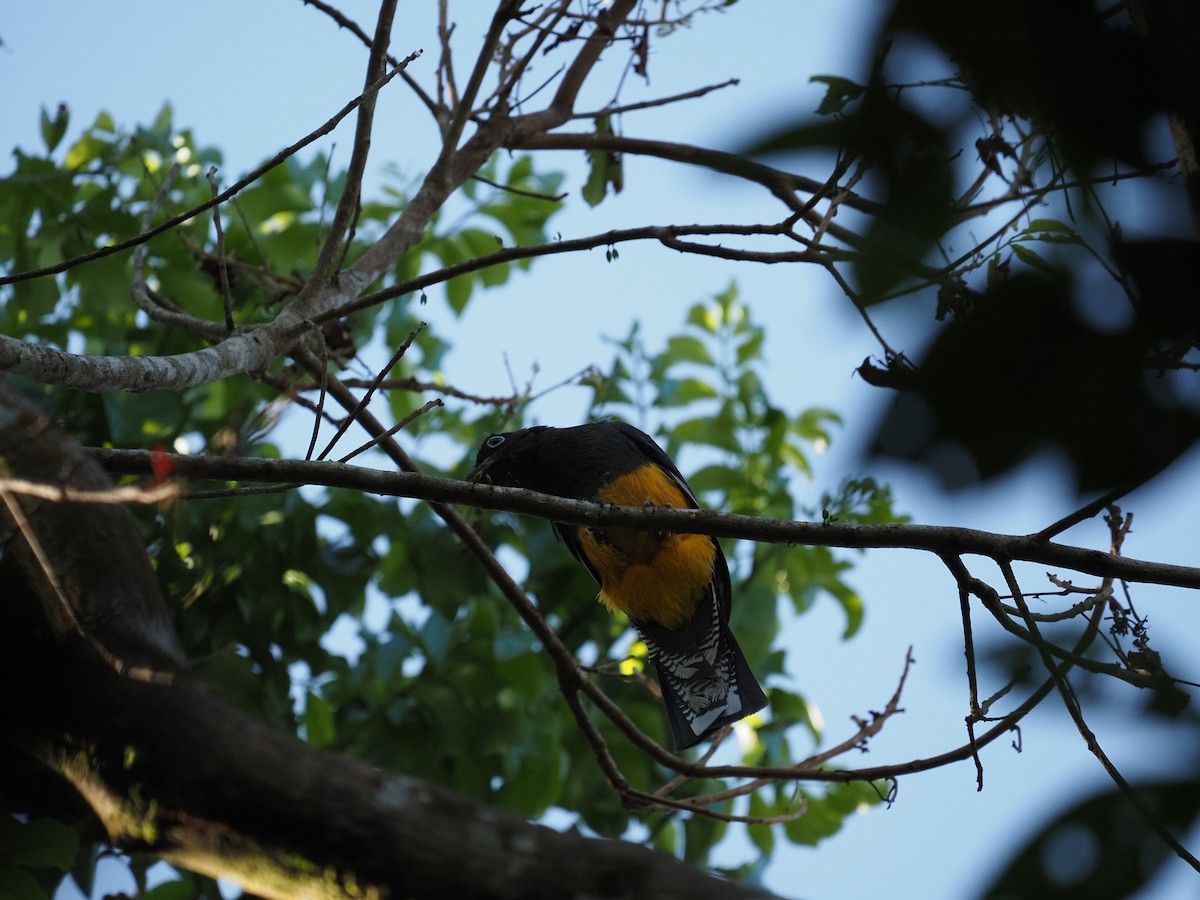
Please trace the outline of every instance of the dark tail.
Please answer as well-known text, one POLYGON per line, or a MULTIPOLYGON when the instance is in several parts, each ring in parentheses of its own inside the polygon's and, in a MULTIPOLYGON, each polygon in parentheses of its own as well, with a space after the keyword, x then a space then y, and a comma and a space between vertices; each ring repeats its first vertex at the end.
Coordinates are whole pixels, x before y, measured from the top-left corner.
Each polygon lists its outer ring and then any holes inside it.
POLYGON ((767 700, 727 624, 721 620, 715 604, 711 604, 712 616, 699 641, 690 626, 673 631, 651 623, 635 623, 650 651, 657 672, 675 748, 681 750, 694 746, 713 733, 763 708, 767 700))

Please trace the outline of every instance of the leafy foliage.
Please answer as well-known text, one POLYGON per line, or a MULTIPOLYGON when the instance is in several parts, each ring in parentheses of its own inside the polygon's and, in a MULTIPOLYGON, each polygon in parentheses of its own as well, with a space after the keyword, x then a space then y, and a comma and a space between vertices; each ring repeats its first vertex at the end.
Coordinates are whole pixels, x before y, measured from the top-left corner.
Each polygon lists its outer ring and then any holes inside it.
MULTIPOLYGON (((950 484, 996 475, 1050 446, 1071 457, 1084 490, 1150 477, 1200 437, 1200 416, 1179 378, 1198 369, 1200 254, 1191 235, 1167 220, 1168 237, 1130 238, 1108 212, 1101 177, 1150 179, 1171 166, 1147 154, 1143 134, 1165 112, 1198 120, 1192 7, 1156 11, 1149 26, 1115 6, 1098 14, 1089 3, 1011 3, 1003 17, 941 0, 894 2, 869 78, 815 77, 827 89, 814 118, 777 123, 753 153, 829 152, 835 171, 825 185, 696 147, 685 158, 765 185, 790 208, 781 226, 730 226, 729 236, 797 240, 805 252, 741 257, 824 265, 869 324, 877 305, 911 295, 931 301, 927 348, 915 363, 881 339, 886 369, 863 364, 864 379, 906 391, 876 436, 877 451, 923 462, 950 484), (887 57, 894 36, 915 35, 950 65, 941 82, 896 82, 887 57), (945 109, 911 101, 916 87, 953 92, 945 109), (959 152, 975 136, 976 161, 959 152)), ((227 490, 137 515, 194 669, 224 697, 300 738, 519 812, 602 834, 640 840, 702 866, 743 835, 759 854, 728 874, 756 880, 780 843, 816 844, 885 792, 866 783, 798 790, 771 783, 714 809, 783 823, 741 826, 698 815, 642 816, 621 804, 563 703, 553 666, 517 615, 425 504, 305 488, 282 495, 227 490)), ((210 214, 198 215, 147 245, 141 310, 124 298, 143 277, 137 256, 112 255, 48 278, 17 282, 0 300, 2 333, 82 353, 168 355, 199 349, 224 337, 220 329, 163 327, 151 311, 247 325, 271 321, 317 271, 316 252, 349 179, 320 154, 288 158, 220 208, 221 247, 210 214)), ((888 489, 869 478, 849 480, 806 505, 806 476, 841 420, 829 409, 790 412, 768 395, 762 378, 767 336, 733 286, 690 308, 678 332, 651 351, 636 324, 615 341, 612 364, 581 379, 592 393, 588 416, 621 416, 657 433, 707 505, 747 515, 866 524, 899 523, 888 489)), ((559 174, 537 172, 530 156, 495 154, 427 225, 420 240, 376 279, 351 316, 321 328, 332 367, 365 367, 360 348, 411 344, 372 408, 400 421, 433 392, 456 399, 407 425, 426 470, 461 476, 483 435, 536 420, 540 411, 525 395, 488 401, 453 389, 442 366, 448 345, 413 314, 434 284, 456 315, 531 260, 495 262, 497 250, 542 244, 563 198, 559 174)), ((102 247, 208 199, 218 182, 221 154, 174 126, 169 106, 149 126, 125 133, 104 113, 72 140, 67 108, 39 117, 45 154, 18 153, 0 194, 0 263, 8 273, 56 264, 102 247)), ((302 442, 277 427, 288 408, 319 395, 311 376, 281 360, 262 372, 175 394, 84 396, 24 384, 86 443, 264 457, 299 456, 302 442)), ((741 542, 727 545, 736 584, 733 629, 771 696, 770 710, 744 723, 720 751, 749 764, 785 766, 821 738, 816 702, 787 688, 784 652, 776 646, 781 610, 805 611, 829 596, 845 611, 847 637, 864 621, 848 553, 741 542)), ((541 521, 477 513, 478 533, 503 556, 562 640, 642 731, 664 738, 661 704, 646 673, 646 648, 625 624, 590 601, 596 588, 541 521)), ((0 839, 19 849, 0 866, 0 887, 19 896, 44 897, 68 868, 86 890, 97 852, 81 829, 13 819, 0 839)), ((354 263, 413 203, 399 176, 359 202, 338 266, 354 263)), ((623 188, 620 121, 606 112, 595 117, 582 200, 593 207, 623 188)), ((633 784, 657 786, 670 776, 597 715, 615 763, 633 784)), ((503 84, 476 109, 449 110, 425 96, 439 124, 501 120, 528 92, 503 84)), ((186 875, 145 892, 144 860, 133 861, 139 893, 164 898, 216 895, 213 883, 186 875)), ((1185 822, 1197 804, 1190 785, 1148 792, 1172 822, 1185 822)), ((1030 861, 1049 845, 1043 834, 997 884, 1041 883, 1030 861)), ((629 71, 646 77, 651 29, 622 33, 632 46, 629 71)), ((1099 874, 1135 887, 1148 871, 1112 865, 1099 874)), ((1107 796, 1066 817, 1118 814, 1107 796)), ((487 62, 520 73, 511 56, 517 37, 487 62)), ((700 797, 713 786, 689 780, 673 796, 700 797)), ((582 16, 544 50, 578 39, 582 16)), ((1096 830, 1105 847, 1120 847, 1124 830, 1096 830)), ((961 592, 987 600, 974 581, 959 578, 961 592)), ((654 39, 692 19, 685 10, 654 39)), ((1154 652, 1138 643, 1139 665, 1154 652)))
MULTIPOLYGON (((553 666, 518 617, 425 504, 307 489, 286 493, 219 496, 136 513, 194 669, 228 700, 315 745, 340 750, 536 818, 556 810, 592 832, 615 836, 649 833, 653 844, 703 866, 730 829, 709 819, 682 816, 639 823, 608 786, 561 700, 553 666)), ((646 354, 635 325, 606 374, 587 377, 594 398, 587 415, 661 419, 664 446, 685 464, 696 458, 691 481, 708 505, 733 511, 786 518, 800 515, 793 492, 840 419, 820 408, 789 416, 767 396, 761 375, 766 335, 732 287, 690 309, 683 327, 657 354, 646 354)), ((49 140, 45 157, 22 156, 5 186, 3 246, 10 271, 78 255, 138 229, 173 159, 183 169, 160 213, 200 203, 210 190, 200 168, 220 164, 221 155, 174 127, 167 107, 152 125, 124 135, 103 115, 62 152, 49 140)), ((272 443, 283 412, 271 378, 289 373, 278 366, 262 380, 239 378, 184 393, 80 397, 27 385, 71 421, 84 442, 271 457, 293 454, 272 443)), ((734 627, 750 661, 772 694, 773 711, 741 734, 747 762, 784 765, 793 758, 787 730, 798 721, 819 741, 808 701, 781 687, 785 655, 774 646, 781 598, 803 612, 824 591, 846 608, 849 636, 862 620, 861 599, 843 579, 851 565, 825 550, 746 545, 730 547, 736 577, 734 627)), ((242 193, 223 217, 227 274, 238 321, 261 320, 296 289, 312 263, 324 219, 345 180, 320 156, 285 162, 242 193)), ((529 564, 524 586, 574 654, 591 663, 609 694, 644 732, 666 739, 661 703, 646 676, 646 649, 628 626, 599 607, 590 577, 554 540, 547 523, 498 514, 478 519, 485 540, 529 564)), ((0 323, 11 334, 97 353, 182 352, 203 343, 153 323, 119 298, 132 275, 127 256, 71 269, 56 285, 31 281, 0 304, 0 323)), ((388 288, 415 276, 426 257, 443 268, 491 254, 506 243, 543 242, 560 177, 535 173, 527 156, 504 166, 495 158, 459 198, 466 209, 449 229, 436 222, 422 242, 377 287, 388 288)), ((152 281, 194 313, 219 320, 223 301, 210 221, 201 216, 150 245, 152 281)), ((426 467, 462 475, 479 441, 493 429, 518 426, 535 408, 500 407, 480 415, 459 404, 414 421, 411 433, 440 435, 442 448, 426 467)), ((811 844, 837 831, 846 815, 879 795, 839 787, 805 793, 811 827, 754 826, 750 836, 766 857, 777 838, 811 844)), ((379 327, 394 345, 415 331, 410 293, 350 319, 354 346, 379 327)), ((445 343, 425 329, 391 376, 439 384, 445 343)), ((382 199, 365 201, 349 259, 407 202, 402 191, 385 188, 382 199)), ((455 312, 465 313, 476 290, 504 283, 510 270, 506 263, 450 279, 444 296, 455 312)), ((657 785, 664 773, 602 721, 616 761, 633 783, 657 785)), ((895 520, 887 490, 863 481, 837 508, 866 507, 875 521, 895 520)), ((794 808, 786 790, 772 789, 741 806, 755 816, 794 808)), ((164 897, 197 895, 205 884, 185 878, 153 889, 164 897)), ((388 406, 397 419, 420 404, 418 393, 393 391, 388 406)), ((698 795, 704 786, 691 783, 679 796, 698 795)))
POLYGON ((0 817, 0 894, 19 900, 42 900, 49 897, 54 886, 74 864, 79 845, 79 837, 75 830, 52 819, 42 817, 26 822, 10 816, 0 817))
POLYGON ((1081 493, 1141 482, 1164 468, 1200 437, 1200 416, 1191 400, 1199 322, 1200 250, 1180 208, 1156 215, 1153 235, 1131 238, 1108 212, 1119 182, 1103 185, 1099 171, 1153 182, 1172 152, 1144 138, 1165 109, 1177 114, 1176 133, 1200 110, 1196 64, 1179 37, 1198 24, 1194 8, 1140 3, 1099 12, 1087 2, 1057 4, 1050 15, 1043 4, 1021 0, 1006 5, 1003 13, 941 0, 900 0, 892 5, 866 85, 833 74, 815 77, 828 88, 814 116, 778 124, 749 151, 774 154, 825 148, 837 152, 852 180, 872 179, 870 220, 850 255, 845 290, 860 308, 911 295, 914 323, 921 317, 917 298, 937 290, 937 325, 928 323, 922 358, 912 361, 885 344, 886 371, 860 370, 871 382, 904 391, 876 434, 875 451, 926 465, 946 486, 959 487, 999 475, 1039 452, 1055 449, 1072 461, 1081 493), (914 82, 905 61, 920 58, 923 73, 940 64, 946 77, 914 82), (974 140, 977 162, 954 148, 968 146, 983 125, 985 135, 974 140), (1081 434, 1104 430, 1105 453, 1081 434))

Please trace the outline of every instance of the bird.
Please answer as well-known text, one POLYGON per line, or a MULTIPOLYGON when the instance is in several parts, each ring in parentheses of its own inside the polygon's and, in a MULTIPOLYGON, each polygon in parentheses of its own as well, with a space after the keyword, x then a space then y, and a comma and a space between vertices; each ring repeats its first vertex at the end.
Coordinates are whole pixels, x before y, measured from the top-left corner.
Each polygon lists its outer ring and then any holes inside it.
MULTIPOLYGON (((600 585, 599 601, 610 610, 624 613, 646 644, 657 675, 675 748, 682 751, 766 706, 767 700, 729 626, 732 595, 728 563, 715 537, 554 522, 554 531, 600 585)), ((555 496, 623 506, 700 508, 696 497, 671 459, 648 434, 624 422, 602 421, 571 427, 536 426, 488 436, 481 444, 471 478, 502 486, 524 488, 555 496)))

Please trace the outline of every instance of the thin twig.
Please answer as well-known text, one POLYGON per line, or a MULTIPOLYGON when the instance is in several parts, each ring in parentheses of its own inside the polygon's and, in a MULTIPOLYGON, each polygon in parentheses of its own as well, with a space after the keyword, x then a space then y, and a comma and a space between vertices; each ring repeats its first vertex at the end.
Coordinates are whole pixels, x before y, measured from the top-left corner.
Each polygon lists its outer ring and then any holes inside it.
POLYGON ((377 445, 382 441, 391 437, 419 417, 436 408, 444 406, 443 402, 439 397, 429 401, 421 407, 405 416, 398 422, 379 435, 375 436, 338 460, 339 463, 345 463, 356 456, 377 445))
MULTIPOLYGON (((329 373, 328 344, 322 333, 319 343, 321 353, 320 366, 321 379, 320 386, 320 391, 313 419, 313 425, 308 446, 305 455, 305 460, 311 460, 319 434, 324 412, 324 408, 326 399, 329 373)), ((319 326, 314 325, 315 329, 320 333, 319 326)), ((343 427, 348 427, 347 423, 343 423, 343 427)))
POLYGON ((376 100, 379 92, 370 88, 384 74, 386 57, 392 22, 398 0, 383 0, 380 7, 365 78, 364 98, 358 107, 354 141, 343 190, 327 235, 321 247, 315 265, 296 302, 303 309, 324 288, 338 257, 341 244, 359 202, 359 194, 370 146, 376 100))
MULTIPOLYGON (((415 393, 434 392, 481 405, 498 406, 509 406, 530 399, 523 394, 488 396, 477 395, 446 385, 414 378, 376 379, 342 377, 342 381, 348 388, 357 389, 375 387, 379 390, 386 391, 401 390, 415 393)), ((313 383, 302 383, 294 386, 294 390, 299 391, 317 390, 321 385, 313 383)), ((572 383, 580 376, 576 375, 564 383, 572 383)))
MULTIPOLYGON (((973 633, 970 612, 970 596, 965 586, 959 582, 959 599, 964 637, 964 650, 969 693, 968 700, 968 713, 965 719, 977 777, 977 791, 982 791, 984 783, 984 771, 975 740, 974 726, 982 714, 978 699, 978 688, 973 633)), ((950 563, 943 560, 949 568, 950 563)))
POLYGON ((1093 517, 1145 482, 1138 481, 1114 488, 1070 514, 1051 524, 1034 535, 1035 539, 1048 540, 1079 523, 1093 517))
MULTIPOLYGON (((234 330, 234 325, 232 309, 232 299, 226 262, 224 232, 220 215, 220 204, 213 206, 213 221, 215 230, 217 250, 217 264, 219 275, 219 281, 223 303, 225 327, 227 334, 232 334, 234 330)), ((211 187, 211 192, 214 199, 219 195, 218 183, 216 179, 217 167, 211 165, 206 174, 211 187)))
MULTIPOLYGON (((132 259, 133 271, 130 293, 137 307, 153 320, 203 336, 211 340, 220 340, 227 333, 216 323, 191 316, 176 305, 149 288, 146 281, 145 268, 148 246, 142 244, 135 248, 132 259)), ((154 218, 168 199, 170 190, 182 169, 179 163, 172 163, 155 197, 146 210, 139 225, 143 232, 149 230, 154 218)))
POLYGON ((422 330, 426 327, 426 323, 420 322, 407 338, 397 349, 389 360, 369 385, 366 392, 355 407, 343 420, 336 431, 318 457, 319 461, 325 459, 332 451, 337 442, 346 431, 357 419, 358 414, 367 407, 376 390, 388 374, 406 353, 422 330))
POLYGON ((573 114, 572 119, 593 119, 603 116, 610 116, 673 104, 679 102, 702 97, 715 91, 740 84, 740 78, 730 78, 723 82, 666 97, 623 105, 613 106, 590 112, 573 114))
POLYGON ((551 195, 524 190, 501 184, 477 173, 472 176, 473 180, 486 184, 497 189, 514 195, 552 202, 560 202, 570 196, 567 192, 551 195))
POLYGON ((786 234, 789 226, 782 224, 745 226, 747 225, 727 224, 672 226, 647 226, 614 230, 582 238, 555 241, 537 245, 506 247, 489 254, 439 269, 335 306, 312 318, 319 324, 354 313, 472 272, 529 258, 556 255, 639 240, 656 240, 664 244, 681 236, 701 235, 769 236, 786 234))
POLYGON ((1138 811, 1147 823, 1167 846, 1194 869, 1200 872, 1200 861, 1184 847, 1170 831, 1155 812, 1150 809, 1137 791, 1132 788, 1103 750, 1094 734, 1084 720, 1081 708, 1074 691, 1066 677, 1055 664, 1035 620, 1029 615, 1027 606, 1009 560, 1002 558, 995 559, 1012 594, 1025 619, 1029 632, 1047 670, 1052 676, 1063 703, 1089 750, 1098 760, 1122 793, 1138 811))
MULTIPOLYGON (((369 49, 372 45, 372 39, 357 23, 335 8, 319 0, 301 0, 301 2, 324 13, 334 20, 339 26, 349 31, 361 40, 369 49)), ((415 79, 403 70, 400 77, 414 92, 434 117, 437 118, 438 106, 415 79)), ((396 58, 388 54, 386 58, 391 66, 404 68, 396 58)))

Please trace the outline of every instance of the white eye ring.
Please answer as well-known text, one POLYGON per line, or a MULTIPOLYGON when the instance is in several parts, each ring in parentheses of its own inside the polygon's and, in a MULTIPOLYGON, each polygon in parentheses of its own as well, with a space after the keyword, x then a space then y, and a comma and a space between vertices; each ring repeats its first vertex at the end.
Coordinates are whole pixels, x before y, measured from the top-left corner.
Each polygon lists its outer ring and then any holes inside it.
POLYGON ((506 435, 492 435, 486 439, 485 446, 489 449, 496 449, 504 443, 506 439, 506 435))

